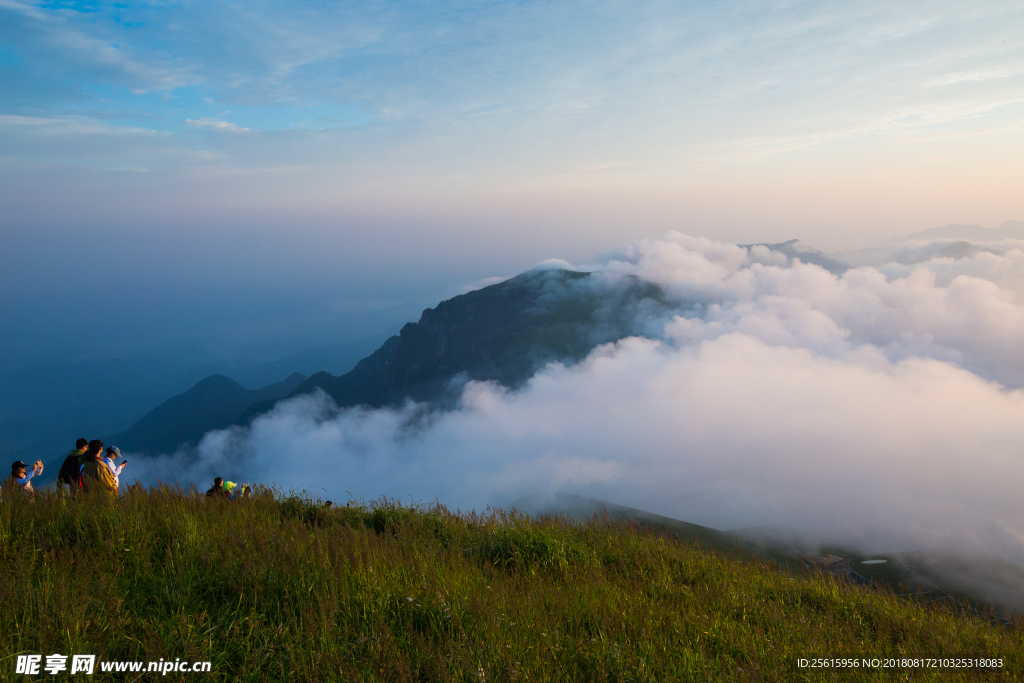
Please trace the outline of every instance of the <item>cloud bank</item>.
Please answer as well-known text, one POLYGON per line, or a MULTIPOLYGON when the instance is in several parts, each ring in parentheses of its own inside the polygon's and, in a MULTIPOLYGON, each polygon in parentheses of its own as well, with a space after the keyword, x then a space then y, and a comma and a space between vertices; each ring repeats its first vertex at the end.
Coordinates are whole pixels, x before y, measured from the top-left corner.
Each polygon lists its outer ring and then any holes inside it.
POLYGON ((394 410, 337 410, 323 394, 285 402, 249 427, 209 433, 195 450, 149 463, 146 476, 205 482, 217 473, 234 480, 271 481, 331 498, 392 496, 441 502, 464 509, 506 504, 524 494, 557 490, 595 497, 718 528, 776 525, 877 550, 904 550, 933 546, 984 551, 1024 563, 1024 520, 1019 493, 1024 487, 1024 308, 1021 303, 1024 244, 1011 240, 961 259, 933 258, 916 263, 856 268, 838 276, 761 247, 745 247, 672 233, 663 239, 637 242, 600 266, 601 281, 612 288, 630 274, 659 285, 674 308, 642 326, 657 333, 601 346, 577 366, 549 365, 514 393, 493 383, 468 382, 457 410, 435 413, 413 404, 394 410))

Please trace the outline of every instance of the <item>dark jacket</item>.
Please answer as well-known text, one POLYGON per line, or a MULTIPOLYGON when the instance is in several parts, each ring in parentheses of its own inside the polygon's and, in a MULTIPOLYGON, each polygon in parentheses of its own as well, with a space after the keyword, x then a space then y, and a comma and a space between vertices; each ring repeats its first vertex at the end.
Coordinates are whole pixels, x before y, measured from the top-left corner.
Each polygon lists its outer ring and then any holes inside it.
POLYGON ((59 471, 57 481, 59 485, 65 485, 75 487, 79 487, 79 474, 85 449, 80 450, 74 450, 69 453, 62 465, 59 471))

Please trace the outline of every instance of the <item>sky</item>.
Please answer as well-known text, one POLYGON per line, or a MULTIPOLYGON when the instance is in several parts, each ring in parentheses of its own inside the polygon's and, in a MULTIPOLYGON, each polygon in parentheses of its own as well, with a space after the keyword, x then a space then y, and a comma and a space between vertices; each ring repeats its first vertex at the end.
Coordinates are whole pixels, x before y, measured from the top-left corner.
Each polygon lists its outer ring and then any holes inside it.
POLYGON ((663 2, 511 3, 103 2, 0 0, 0 227, 5 245, 0 263, 18 291, 61 290, 60 279, 85 260, 99 267, 87 278, 90 287, 112 287, 126 279, 155 287, 238 284, 265 289, 336 287, 349 298, 408 299, 410 291, 451 292, 468 280, 514 273, 550 256, 583 262, 619 245, 672 230, 742 242, 800 238, 829 250, 950 223, 998 224, 1024 217, 1019 181, 1024 169, 1024 10, 1019 3, 663 2))

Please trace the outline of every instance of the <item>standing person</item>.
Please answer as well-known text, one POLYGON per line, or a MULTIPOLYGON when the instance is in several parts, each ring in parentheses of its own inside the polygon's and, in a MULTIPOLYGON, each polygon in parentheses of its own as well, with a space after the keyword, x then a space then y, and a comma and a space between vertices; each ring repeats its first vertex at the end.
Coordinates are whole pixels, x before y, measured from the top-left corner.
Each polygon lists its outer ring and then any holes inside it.
POLYGON ((79 438, 76 442, 76 448, 70 452, 60 468, 57 480, 58 486, 62 487, 66 486, 72 490, 80 487, 79 480, 79 475, 88 443, 85 438, 79 438))
POLYGON ((94 440, 88 443, 88 449, 84 457, 85 461, 81 472, 82 488, 87 493, 97 491, 113 498, 117 492, 117 486, 115 478, 110 469, 102 460, 102 455, 104 444, 99 440, 94 440))
POLYGON ((220 477, 216 477, 214 480, 213 485, 206 493, 206 497, 217 496, 223 496, 224 494, 222 487, 223 485, 223 479, 220 477))
POLYGON ((127 465, 127 461, 125 460, 119 465, 116 464, 115 459, 121 457, 121 453, 117 447, 108 447, 106 453, 106 455, 103 462, 110 470, 114 477, 116 489, 119 493, 119 476, 123 469, 127 465))
POLYGON ((40 459, 34 463, 32 471, 26 473, 27 464, 19 460, 12 463, 12 470, 11 477, 15 484, 19 485, 21 488, 30 493, 34 491, 30 480, 35 476, 42 473, 44 467, 40 459))
POLYGON ((79 486, 82 486, 82 475, 85 468, 85 464, 95 458, 102 461, 104 445, 101 440, 96 439, 88 442, 86 452, 82 455, 78 472, 78 476, 79 486))

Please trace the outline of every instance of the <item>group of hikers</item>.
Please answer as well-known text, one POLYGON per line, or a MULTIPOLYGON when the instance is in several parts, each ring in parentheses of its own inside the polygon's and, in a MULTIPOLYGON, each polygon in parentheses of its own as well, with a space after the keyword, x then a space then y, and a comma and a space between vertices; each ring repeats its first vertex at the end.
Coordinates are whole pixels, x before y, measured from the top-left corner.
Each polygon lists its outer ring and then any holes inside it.
MULTIPOLYGON (((57 479, 57 487, 67 490, 99 491, 112 495, 117 495, 120 489, 119 476, 128 463, 125 459, 119 464, 115 461, 122 456, 118 447, 105 448, 105 444, 99 439, 89 441, 80 437, 76 442, 76 447, 68 455, 61 466, 57 479)), ((27 464, 20 460, 12 462, 11 480, 14 485, 28 492, 33 492, 32 479, 42 474, 44 467, 41 460, 37 460, 29 471, 27 464)))
MULTIPOLYGON (((117 461, 121 456, 120 450, 113 446, 107 447, 99 438, 91 441, 79 437, 74 448, 66 457, 58 473, 57 482, 58 489, 70 491, 81 490, 87 493, 100 492, 113 497, 120 493, 120 475, 128 464, 127 460, 117 461)), ((19 460, 12 463, 11 480, 14 486, 29 493, 33 492, 32 479, 42 474, 44 467, 41 460, 37 460, 30 470, 25 462, 19 460)), ((220 476, 214 480, 214 486, 205 493, 209 497, 216 495, 235 500, 240 496, 247 497, 252 493, 248 484, 242 486, 239 493, 234 490, 239 486, 233 482, 225 482, 220 476)))
POLYGON ((216 477, 211 488, 204 494, 208 497, 224 497, 233 500, 237 500, 239 496, 244 498, 250 496, 251 492, 251 487, 247 484, 242 485, 240 494, 234 491, 239 485, 234 482, 229 481, 225 481, 220 477, 216 477))

